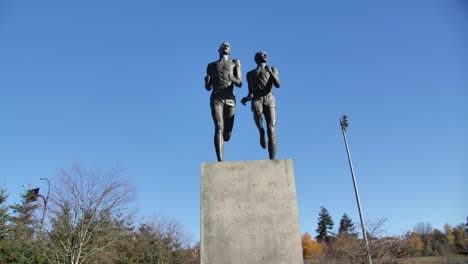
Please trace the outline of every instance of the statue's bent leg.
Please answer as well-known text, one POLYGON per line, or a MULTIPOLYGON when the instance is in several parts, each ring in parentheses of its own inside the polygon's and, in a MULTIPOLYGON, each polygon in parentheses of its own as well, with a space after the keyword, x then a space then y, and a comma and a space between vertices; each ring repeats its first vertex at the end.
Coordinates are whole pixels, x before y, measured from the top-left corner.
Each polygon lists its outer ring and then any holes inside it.
POLYGON ((224 124, 223 137, 224 141, 229 141, 230 139, 233 128, 235 116, 235 103, 233 100, 232 102, 228 102, 224 107, 223 117, 224 119, 224 124))
POLYGON ((263 149, 267 148, 266 147, 266 144, 265 131, 263 127, 263 106, 262 102, 260 100, 252 102, 252 109, 254 121, 259 131, 260 137, 260 144, 263 149))
POLYGON ((223 159, 223 150, 224 146, 223 133, 224 126, 223 117, 223 105, 221 104, 215 103, 211 103, 211 111, 214 124, 215 127, 214 142, 215 149, 218 161, 222 161, 223 159))
POLYGON ((276 157, 276 150, 277 146, 276 135, 276 108, 274 107, 265 107, 265 116, 267 125, 268 139, 268 146, 269 158, 271 159, 275 159, 276 157))

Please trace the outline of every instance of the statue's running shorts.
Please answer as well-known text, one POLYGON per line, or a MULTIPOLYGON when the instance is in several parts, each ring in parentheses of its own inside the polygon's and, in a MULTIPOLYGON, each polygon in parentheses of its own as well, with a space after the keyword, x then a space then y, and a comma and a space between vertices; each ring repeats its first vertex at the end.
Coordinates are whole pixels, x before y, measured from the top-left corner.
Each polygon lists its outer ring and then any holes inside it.
POLYGON ((258 112, 262 113, 264 107, 276 108, 276 104, 274 95, 272 93, 268 93, 267 95, 253 99, 251 104, 251 108, 253 112, 258 112))
POLYGON ((227 99, 215 98, 210 100, 210 105, 211 107, 216 106, 230 107, 235 108, 235 103, 236 105, 235 99, 227 99))

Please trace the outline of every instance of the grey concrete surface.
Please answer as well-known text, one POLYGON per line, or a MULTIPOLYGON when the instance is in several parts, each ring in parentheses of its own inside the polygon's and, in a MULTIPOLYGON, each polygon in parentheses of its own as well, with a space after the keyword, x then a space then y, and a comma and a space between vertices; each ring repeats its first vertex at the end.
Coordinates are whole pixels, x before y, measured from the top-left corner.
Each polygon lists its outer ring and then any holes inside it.
POLYGON ((203 163, 201 175, 201 254, 202 264, 255 264, 259 263, 278 264, 303 264, 294 174, 292 160, 261 160, 252 161, 203 163))

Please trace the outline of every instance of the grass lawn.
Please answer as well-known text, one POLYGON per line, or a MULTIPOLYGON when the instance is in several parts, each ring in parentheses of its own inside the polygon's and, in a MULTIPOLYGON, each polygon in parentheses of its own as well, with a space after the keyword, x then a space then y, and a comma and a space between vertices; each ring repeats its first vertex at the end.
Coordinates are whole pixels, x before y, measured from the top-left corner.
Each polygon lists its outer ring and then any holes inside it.
MULTIPOLYGON (((468 264, 468 256, 464 255, 453 255, 447 258, 441 257, 423 257, 413 258, 401 263, 410 264, 468 264)), ((305 260, 304 263, 307 264, 348 264, 349 262, 343 259, 339 260, 327 259, 312 259, 310 260, 305 260)))
POLYGON ((443 264, 447 263, 448 264, 468 264, 468 256, 460 255, 455 255, 446 258, 442 257, 424 257, 414 258, 412 259, 412 263, 419 264, 433 264, 438 263, 443 264))

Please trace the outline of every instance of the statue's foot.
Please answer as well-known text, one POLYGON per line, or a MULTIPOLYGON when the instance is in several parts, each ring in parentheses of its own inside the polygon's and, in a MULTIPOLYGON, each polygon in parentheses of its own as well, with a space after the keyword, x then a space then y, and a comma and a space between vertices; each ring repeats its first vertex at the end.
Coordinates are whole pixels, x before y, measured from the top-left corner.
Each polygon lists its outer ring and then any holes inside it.
POLYGON ((266 149, 266 146, 267 142, 266 144, 265 130, 262 128, 261 127, 260 134, 260 144, 263 149, 266 149))
POLYGON ((231 136, 231 133, 225 133, 224 135, 223 133, 223 138, 225 142, 229 141, 231 136))

